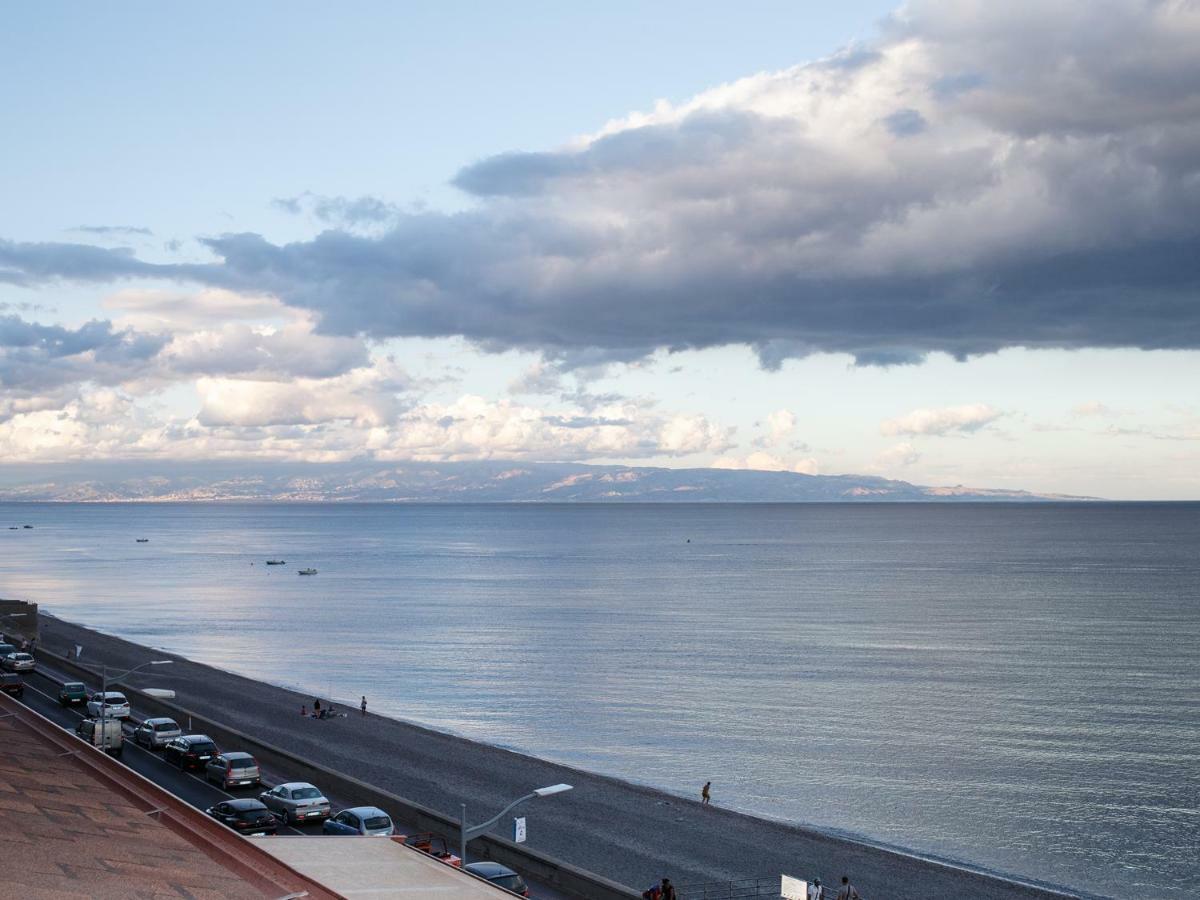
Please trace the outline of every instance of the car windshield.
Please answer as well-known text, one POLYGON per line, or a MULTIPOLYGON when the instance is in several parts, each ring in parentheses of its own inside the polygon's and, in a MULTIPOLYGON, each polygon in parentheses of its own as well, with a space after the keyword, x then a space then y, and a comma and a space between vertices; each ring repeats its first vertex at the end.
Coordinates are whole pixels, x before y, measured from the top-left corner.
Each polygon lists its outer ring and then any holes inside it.
POLYGON ((191 749, 199 753, 213 753, 216 749, 215 744, 208 742, 198 742, 191 744, 191 749))
POLYGON ((65 683, 63 687, 63 691, 73 692, 77 692, 85 690, 85 685, 81 683, 65 683))
POLYGON ((300 799, 304 800, 309 799, 315 799, 321 797, 320 793, 317 789, 310 787, 294 789, 292 795, 293 799, 300 799))
POLYGON ((380 829, 389 827, 391 824, 389 817, 384 816, 367 817, 364 821, 364 826, 369 829, 380 829))
POLYGON ((104 698, 107 703, 112 704, 123 704, 127 702, 126 698, 122 694, 116 693, 109 693, 104 698))
POLYGON ((257 763, 252 759, 234 759, 229 761, 229 766, 231 769, 240 770, 255 768, 257 763))
POLYGON ((153 727, 155 731, 161 732, 166 731, 178 731, 178 725, 172 722, 163 722, 161 723, 155 723, 153 727))

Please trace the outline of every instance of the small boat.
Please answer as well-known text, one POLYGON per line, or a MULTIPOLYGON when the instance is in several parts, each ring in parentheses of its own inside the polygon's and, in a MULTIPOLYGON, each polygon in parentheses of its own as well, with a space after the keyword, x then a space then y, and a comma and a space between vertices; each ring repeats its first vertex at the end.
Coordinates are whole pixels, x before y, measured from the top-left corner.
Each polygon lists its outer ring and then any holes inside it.
POLYGON ((29 524, 26 524, 22 526, 25 529, 32 529, 35 527, 29 524))
POLYGON ((316 575, 318 572, 318 570, 314 568, 306 568, 298 570, 298 575, 316 575))
POLYGON ((9 530, 20 530, 19 526, 9 526, 9 530))
POLYGON ((135 540, 138 543, 145 543, 149 542, 149 538, 139 538, 135 540))
POLYGON ((266 561, 266 565, 274 566, 275 565, 284 565, 287 563, 283 560, 270 559, 266 561))

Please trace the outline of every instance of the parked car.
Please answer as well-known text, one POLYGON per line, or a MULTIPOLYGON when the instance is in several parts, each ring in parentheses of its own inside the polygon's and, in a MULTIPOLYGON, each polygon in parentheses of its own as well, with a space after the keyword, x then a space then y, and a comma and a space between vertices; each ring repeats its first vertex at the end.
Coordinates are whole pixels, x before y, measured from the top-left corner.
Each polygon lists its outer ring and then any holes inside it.
POLYGON ((235 786, 244 786, 261 784, 259 767, 253 756, 244 752, 224 752, 212 758, 205 767, 205 780, 221 785, 225 790, 235 786))
POLYGON ((523 897, 529 897, 529 890, 526 883, 520 874, 498 863, 487 861, 472 863, 465 866, 464 870, 484 879, 497 886, 523 897))
POLYGON ((100 748, 117 757, 121 756, 123 748, 124 737, 121 723, 119 719, 107 718, 103 721, 103 729, 99 719, 85 718, 76 725, 75 733, 79 737, 93 746, 100 748))
POLYGON ((387 813, 377 807, 365 806, 343 810, 325 822, 322 830, 324 834, 335 835, 385 836, 394 835, 394 825, 387 813))
POLYGON ((458 856, 450 852, 448 848, 448 842, 443 834, 434 832, 424 832, 405 836, 403 840, 404 844, 426 853, 452 866, 461 867, 463 862, 458 856))
POLYGON ((18 648, 13 644, 6 642, 0 642, 0 660, 6 657, 10 654, 18 652, 18 648))
POLYGON ((2 662, 3 668, 13 672, 31 671, 34 670, 36 664, 35 659, 32 655, 26 652, 14 652, 4 656, 2 662))
POLYGON ((259 799, 286 822, 293 823, 326 819, 330 814, 330 804, 317 788, 306 782, 290 782, 278 786, 260 794, 259 799))
POLYGON ((28 653, 11 653, 4 657, 4 667, 11 672, 32 672, 38 661, 34 659, 34 654, 28 653))
POLYGON ((251 798, 240 798, 221 802, 206 810, 207 814, 240 833, 245 834, 263 834, 272 835, 277 832, 278 824, 276 817, 272 813, 261 801, 251 798))
POLYGON ((133 742, 152 750, 162 749, 169 743, 182 735, 181 727, 172 719, 164 717, 144 719, 133 732, 133 742))
POLYGON ((164 759, 178 765, 181 770, 196 769, 203 769, 212 758, 219 752, 215 744, 208 736, 200 734, 180 735, 166 744, 164 750, 164 759))
POLYGON ((107 707, 104 718, 128 719, 131 714, 130 706, 126 698, 122 693, 110 691, 106 693, 95 692, 87 702, 87 711, 90 716, 98 718, 101 716, 101 705, 107 707))
POLYGON ((59 691, 58 698, 61 705, 68 706, 84 703, 88 700, 88 692, 86 686, 80 682, 68 682, 63 684, 59 691))
POLYGON ((4 673, 0 675, 0 690, 13 696, 19 698, 23 697, 24 689, 23 681, 20 676, 14 673, 4 673))

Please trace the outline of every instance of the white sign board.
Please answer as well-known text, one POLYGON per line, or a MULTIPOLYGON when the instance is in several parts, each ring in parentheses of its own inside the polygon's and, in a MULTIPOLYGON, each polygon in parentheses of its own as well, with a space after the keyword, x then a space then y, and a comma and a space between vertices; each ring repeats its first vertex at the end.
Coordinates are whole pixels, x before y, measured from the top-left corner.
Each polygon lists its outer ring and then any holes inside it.
POLYGON ((513 841, 516 843, 522 843, 526 841, 527 832, 526 827, 526 817, 515 817, 513 821, 513 841))
POLYGON ((786 900, 807 900, 807 882, 787 875, 781 875, 781 881, 780 896, 786 900))

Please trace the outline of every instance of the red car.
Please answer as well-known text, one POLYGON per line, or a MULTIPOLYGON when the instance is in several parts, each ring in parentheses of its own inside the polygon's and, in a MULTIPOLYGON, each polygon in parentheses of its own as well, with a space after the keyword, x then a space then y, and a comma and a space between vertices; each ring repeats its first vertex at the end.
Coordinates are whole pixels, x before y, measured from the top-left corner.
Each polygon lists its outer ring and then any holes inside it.
POLYGON ((435 857, 449 865, 462 868, 462 860, 448 850, 448 842, 443 834, 432 832, 425 832, 404 836, 399 836, 393 839, 402 841, 405 845, 409 846, 435 857))

